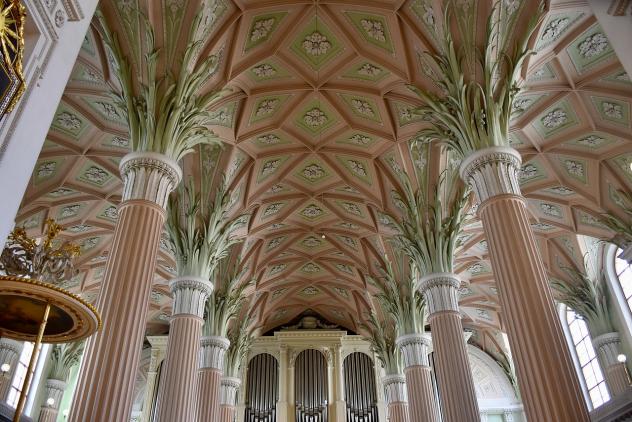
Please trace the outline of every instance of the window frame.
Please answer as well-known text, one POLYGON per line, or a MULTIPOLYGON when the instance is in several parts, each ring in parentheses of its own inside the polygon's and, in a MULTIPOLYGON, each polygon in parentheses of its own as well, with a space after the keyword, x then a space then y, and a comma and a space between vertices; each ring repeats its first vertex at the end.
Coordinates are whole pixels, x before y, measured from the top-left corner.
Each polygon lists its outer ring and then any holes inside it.
POLYGON ((617 305, 615 308, 615 312, 623 324, 625 329, 630 333, 632 333, 632 310, 626 299, 623 289, 616 270, 615 261, 617 258, 619 248, 615 244, 610 244, 604 250, 606 278, 611 292, 615 299, 617 305))

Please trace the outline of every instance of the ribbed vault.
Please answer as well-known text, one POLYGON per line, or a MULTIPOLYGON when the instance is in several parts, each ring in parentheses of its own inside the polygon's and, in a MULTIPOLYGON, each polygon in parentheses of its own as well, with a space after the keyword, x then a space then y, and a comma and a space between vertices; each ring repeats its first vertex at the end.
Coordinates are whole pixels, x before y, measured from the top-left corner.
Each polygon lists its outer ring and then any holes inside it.
MULTIPOLYGON (((195 15, 201 8, 205 44, 199 47, 199 57, 219 54, 220 66, 204 87, 222 92, 212 109, 215 131, 225 143, 223 149, 204 147, 185 159, 185 173, 217 183, 226 176, 237 194, 231 209, 235 214, 247 211, 251 216, 241 254, 257 284, 251 291, 251 308, 262 331, 287 323, 306 309, 312 309, 331 321, 358 332, 358 322, 371 307, 371 288, 363 275, 374 274, 392 252, 388 239, 393 233, 388 214, 398 216, 397 192, 401 190, 396 173, 402 169, 411 174, 417 166, 457 166, 436 150, 431 161, 411 155, 410 140, 425 123, 411 112, 420 102, 405 84, 428 85, 429 71, 422 54, 433 50, 442 22, 441 1, 419 0, 347 1, 325 0, 286 1, 226 0, 207 1, 137 0, 156 32, 156 44, 164 58, 158 68, 162 74, 173 68, 174 51, 181 51, 195 15)), ((632 85, 587 4, 575 1, 552 1, 532 43, 535 52, 522 73, 524 89, 515 103, 510 143, 523 154, 522 188, 528 200, 542 256, 551 268, 582 258, 574 233, 608 236, 597 218, 602 211, 622 212, 617 189, 632 190, 632 138, 630 110, 632 85)), ((98 293, 116 219, 121 183, 117 165, 129 148, 124 115, 107 94, 119 86, 114 77, 112 52, 104 45, 97 20, 87 36, 42 151, 16 221, 36 233, 51 216, 70 228, 71 237, 82 245, 81 272, 68 285, 92 301, 98 293)), ((459 242, 457 271, 465 281, 460 294, 464 325, 475 332, 474 340, 492 352, 498 347, 503 322, 485 240, 474 208, 459 242)), ((136 0, 101 1, 101 12, 134 66, 146 45, 140 16, 134 13, 136 0)), ((171 303, 166 283, 175 270, 167 242, 162 242, 148 320, 150 332, 165 331, 171 303)), ((522 26, 535 7, 535 2, 499 1, 507 34, 522 26)), ((492 1, 455 1, 456 8, 478 7, 480 20, 469 23, 481 37, 492 1)))

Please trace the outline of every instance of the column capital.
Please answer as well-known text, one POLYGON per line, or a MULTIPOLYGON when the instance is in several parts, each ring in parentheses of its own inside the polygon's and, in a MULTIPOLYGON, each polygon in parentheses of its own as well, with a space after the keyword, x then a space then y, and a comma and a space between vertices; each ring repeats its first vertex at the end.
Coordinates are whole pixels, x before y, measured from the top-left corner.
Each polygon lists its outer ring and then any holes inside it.
POLYGON ((216 369, 223 372, 225 354, 230 345, 229 339, 219 336, 210 336, 201 338, 200 361, 200 369, 216 369))
POLYGON ((406 385, 406 378, 402 375, 397 374, 393 375, 387 375, 382 378, 382 383, 384 387, 385 393, 385 400, 388 405, 399 402, 408 402, 408 399, 406 385))
POLYGON ((592 341, 594 347, 602 357, 606 366, 616 365, 619 363, 617 358, 620 353, 621 340, 618 332, 612 332, 596 336, 592 341))
POLYGON ((224 377, 221 379, 220 390, 220 404, 222 405, 235 406, 237 401, 237 393, 242 384, 241 379, 233 377, 224 377))
POLYGON ((461 282, 457 275, 452 273, 435 273, 422 277, 419 281, 419 289, 426 299, 430 316, 436 313, 448 311, 455 312, 459 312, 458 301, 458 292, 461 282))
POLYGON ((195 277, 178 277, 170 281, 169 286, 171 291, 174 295, 174 302, 172 315, 189 314, 194 315, 200 318, 204 318, 204 311, 207 300, 213 291, 213 285, 210 281, 203 278, 195 277))
POLYGON ((400 349, 402 353, 405 369, 414 366, 429 366, 428 354, 430 353, 431 341, 426 335, 418 334, 410 334, 408 335, 404 335, 397 337, 396 344, 400 349))
POLYGON ((123 157, 120 163, 119 167, 123 181, 122 201, 133 200, 145 200, 156 203, 162 208, 166 208, 168 196, 172 192, 182 179, 182 171, 177 162, 165 155, 151 152, 132 152, 123 157))
POLYGON ((474 152, 463 160, 460 167, 460 176, 465 183, 469 184, 476 194, 481 204, 487 200, 495 196, 505 194, 521 195, 519 184, 518 175, 521 168, 522 159, 519 152, 510 147, 492 147, 474 152))
POLYGON ((45 394, 43 406, 45 408, 53 409, 57 410, 58 409, 65 390, 67 385, 67 383, 61 380, 51 379, 47 379, 45 386, 45 394), (52 399, 52 403, 47 402, 50 399, 52 399))

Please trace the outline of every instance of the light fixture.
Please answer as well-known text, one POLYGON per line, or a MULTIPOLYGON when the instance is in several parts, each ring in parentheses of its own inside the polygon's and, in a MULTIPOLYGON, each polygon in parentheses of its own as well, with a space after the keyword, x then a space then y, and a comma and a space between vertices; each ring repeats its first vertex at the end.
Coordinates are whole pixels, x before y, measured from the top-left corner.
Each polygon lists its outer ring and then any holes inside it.
POLYGON ((2 374, 9 372, 9 371, 11 368, 10 364, 6 363, 3 363, 0 367, 0 372, 4 373, 2 374))
POLYGON ((621 363, 625 363, 627 360, 627 356, 624 354, 619 354, 617 357, 617 361, 621 363))
POLYGON ((46 404, 49 406, 53 406, 55 402, 54 398, 53 397, 49 397, 46 401, 46 404))
POLYGON ((321 236, 322 239, 325 239, 326 237, 327 236, 323 233, 321 236))

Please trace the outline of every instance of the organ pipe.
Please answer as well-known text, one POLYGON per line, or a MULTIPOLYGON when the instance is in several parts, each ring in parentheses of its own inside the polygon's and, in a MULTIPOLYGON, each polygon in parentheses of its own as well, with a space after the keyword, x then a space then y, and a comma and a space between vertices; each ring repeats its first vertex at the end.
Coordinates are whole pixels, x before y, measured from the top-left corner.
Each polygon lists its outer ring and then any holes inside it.
POLYGON ((328 382, 327 363, 325 358, 321 352, 313 349, 307 349, 298 355, 295 362, 295 391, 296 413, 296 422, 328 422, 328 382))
POLYGON ((278 363, 273 355, 263 353, 256 356, 250 360, 248 367, 248 374, 246 390, 246 399, 245 422, 276 422, 276 404, 279 398, 278 389, 278 382, 279 372, 278 363))
POLYGON ((356 351, 345 358, 344 363, 345 396, 346 406, 346 418, 347 422, 379 422, 377 404, 377 393, 374 375, 374 368, 372 360, 366 355, 356 351))

